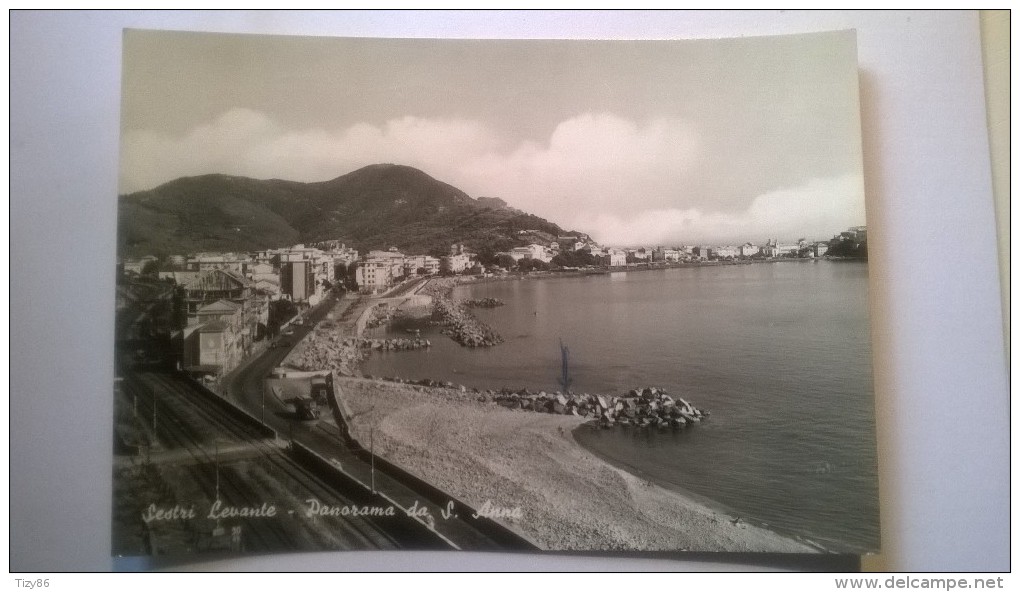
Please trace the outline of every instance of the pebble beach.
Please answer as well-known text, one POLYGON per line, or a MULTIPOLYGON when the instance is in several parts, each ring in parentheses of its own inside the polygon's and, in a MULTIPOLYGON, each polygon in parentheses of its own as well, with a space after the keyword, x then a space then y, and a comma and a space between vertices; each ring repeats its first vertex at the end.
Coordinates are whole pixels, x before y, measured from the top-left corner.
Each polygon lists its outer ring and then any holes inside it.
POLYGON ((353 416, 352 434, 362 443, 374 442, 375 452, 475 508, 494 511, 493 518, 547 550, 694 551, 817 553, 817 547, 741 520, 674 490, 663 488, 616 467, 582 447, 573 437, 573 430, 588 428, 584 417, 522 411, 479 400, 478 393, 461 387, 425 386, 355 376, 357 365, 369 351, 352 345, 350 327, 337 326, 315 330, 294 349, 286 364, 301 369, 332 369, 338 373, 338 391, 353 416))
POLYGON ((475 394, 457 389, 418 386, 361 378, 340 378, 340 392, 355 418, 352 432, 362 443, 374 439, 376 452, 477 509, 487 507, 511 511, 519 508, 520 517, 497 518, 504 524, 546 550, 643 550, 814 553, 817 548, 747 523, 702 504, 679 493, 659 487, 615 467, 587 451, 574 440, 572 430, 582 428, 583 419, 577 416, 528 413, 477 401, 475 394))

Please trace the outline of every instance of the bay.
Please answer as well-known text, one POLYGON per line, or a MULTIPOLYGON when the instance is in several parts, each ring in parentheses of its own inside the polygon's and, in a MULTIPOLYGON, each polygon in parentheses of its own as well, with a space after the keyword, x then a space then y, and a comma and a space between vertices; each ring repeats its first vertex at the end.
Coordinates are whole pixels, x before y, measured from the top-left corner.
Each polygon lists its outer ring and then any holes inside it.
POLYGON ((820 260, 693 267, 587 276, 491 282, 464 285, 453 290, 456 298, 499 298, 506 306, 474 310, 477 317, 505 336, 506 342, 493 348, 465 349, 426 325, 400 324, 376 332, 406 335, 407 328, 421 328, 434 344, 428 351, 373 354, 362 370, 368 375, 447 380, 470 387, 561 390, 561 343, 569 349, 571 391, 619 395, 633 388, 656 386, 712 412, 710 420, 683 431, 620 427, 610 430, 580 428, 574 437, 594 452, 644 479, 708 500, 733 516, 815 542, 832 551, 862 553, 879 549, 879 531, 867 263, 820 260))

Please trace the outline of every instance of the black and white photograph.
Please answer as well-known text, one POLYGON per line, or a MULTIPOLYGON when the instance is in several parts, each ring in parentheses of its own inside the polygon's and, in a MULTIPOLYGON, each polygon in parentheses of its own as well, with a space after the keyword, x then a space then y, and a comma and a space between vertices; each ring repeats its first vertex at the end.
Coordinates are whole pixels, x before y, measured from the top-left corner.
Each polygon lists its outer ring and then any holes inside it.
MULTIPOLYGON (((1011 542, 1010 272, 1009 11, 705 10, 11 10, 10 19, 9 565, 16 588, 110 587, 152 571, 155 586, 205 587, 203 572, 228 572, 235 588, 380 585, 379 572, 438 572, 445 588, 489 582, 449 572, 507 572, 525 588, 560 578, 574 586, 758 587, 764 570, 784 588, 1008 588, 1011 542)), ((427 574, 409 573, 383 576, 424 586, 427 574)))
POLYGON ((388 549, 625 552, 643 551, 866 555, 881 550, 865 205, 856 39, 854 31, 726 39, 655 41, 371 39, 126 30, 124 34, 117 241, 112 552, 117 557, 388 549))

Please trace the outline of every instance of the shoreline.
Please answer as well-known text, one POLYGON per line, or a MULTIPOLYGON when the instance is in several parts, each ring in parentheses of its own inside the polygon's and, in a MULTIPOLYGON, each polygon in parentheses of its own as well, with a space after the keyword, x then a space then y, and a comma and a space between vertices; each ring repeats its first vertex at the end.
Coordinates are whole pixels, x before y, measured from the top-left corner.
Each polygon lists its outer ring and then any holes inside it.
MULTIPOLYGON (((505 518, 501 523, 548 549, 579 550, 760 551, 794 553, 831 553, 819 543, 747 519, 716 501, 687 491, 604 456, 582 444, 575 435, 587 420, 576 417, 515 411, 476 401, 479 392, 470 386, 428 386, 361 377, 361 359, 347 359, 348 369, 341 379, 345 399, 355 407, 370 400, 360 411, 373 413, 374 437, 379 454, 478 509, 486 504, 515 504, 525 509, 525 524, 505 518), (592 505, 579 513, 569 507, 572 501, 583 498, 612 500, 617 508, 607 517, 594 520, 585 516, 601 512, 592 505), (519 448, 525 438, 547 445, 543 451, 519 448), (564 463, 586 467, 580 475, 565 469, 564 463), (500 449, 516 457, 512 462, 495 453, 500 449), (447 415, 439 418, 435 409, 447 409, 447 415), (547 507, 539 511, 527 511, 544 503, 547 507)), ((559 273, 545 273, 528 276, 437 280, 452 287, 476 283, 565 276, 559 273)), ((344 333, 343 327, 316 329, 301 346, 317 340, 335 340, 344 333)), ((364 418, 351 427, 363 442, 371 440, 373 431, 364 418)), ((416 294, 437 281, 435 277, 419 285, 416 294)), ((320 351, 319 362, 337 359, 320 351)))
POLYGON ((511 272, 501 275, 479 276, 454 276, 450 279, 457 279, 459 285, 505 281, 545 279, 550 278, 596 276, 617 273, 655 271, 673 269, 688 269, 693 268, 782 263, 831 262, 854 262, 867 263, 868 259, 860 258, 823 256, 808 258, 778 258, 723 261, 691 261, 679 263, 671 262, 659 262, 587 269, 573 269, 554 271, 511 272))
MULTIPOLYGON (((350 428, 361 443, 373 443, 376 453, 479 510, 488 506, 509 511, 519 509, 522 518, 494 519, 546 550, 560 550, 764 552, 813 554, 826 552, 820 547, 736 517, 723 506, 673 487, 667 487, 610 461, 580 443, 573 432, 589 421, 583 417, 507 409, 493 402, 478 402, 479 391, 463 386, 429 386, 347 375, 338 377, 339 393, 355 418, 350 428)), ((342 327, 311 332, 302 345, 308 346, 317 340, 344 341, 342 327)), ((359 363, 352 359, 328 358, 327 367, 359 363)), ((319 350, 318 360, 328 351, 319 350)))
POLYGON ((572 433, 585 422, 580 417, 515 411, 476 401, 477 394, 457 388, 427 387, 362 378, 339 378, 341 393, 355 418, 351 431, 362 441, 374 440, 377 453, 476 508, 487 506, 521 510, 521 519, 503 518, 500 522, 549 550, 727 551, 748 552, 819 553, 821 549, 756 525, 741 521, 689 495, 660 486, 612 464, 580 444, 572 433))
POLYGON ((704 506, 717 513, 771 532, 777 535, 807 546, 811 548, 813 553, 833 553, 848 552, 827 547, 822 543, 792 532, 784 532, 755 517, 750 517, 739 514, 736 510, 716 500, 689 490, 674 483, 663 481, 653 474, 647 473, 628 463, 611 457, 592 447, 586 445, 576 437, 579 430, 589 429, 589 426, 581 425, 572 432, 578 445, 604 462, 639 478, 653 483, 667 491, 671 491, 696 503, 704 506))

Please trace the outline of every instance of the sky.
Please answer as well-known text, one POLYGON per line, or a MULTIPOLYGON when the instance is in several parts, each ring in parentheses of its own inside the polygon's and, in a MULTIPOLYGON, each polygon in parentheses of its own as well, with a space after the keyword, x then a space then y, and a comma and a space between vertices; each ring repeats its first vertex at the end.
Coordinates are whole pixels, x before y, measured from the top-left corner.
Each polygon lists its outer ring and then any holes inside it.
POLYGON ((294 37, 126 30, 124 41, 120 193, 146 190, 178 177, 214 173, 310 182, 329 180, 370 164, 393 163, 412 166, 475 197, 499 197, 511 205, 611 245, 760 243, 765 240, 827 239, 851 226, 865 225, 856 46, 853 32, 694 41, 457 40, 294 37))

